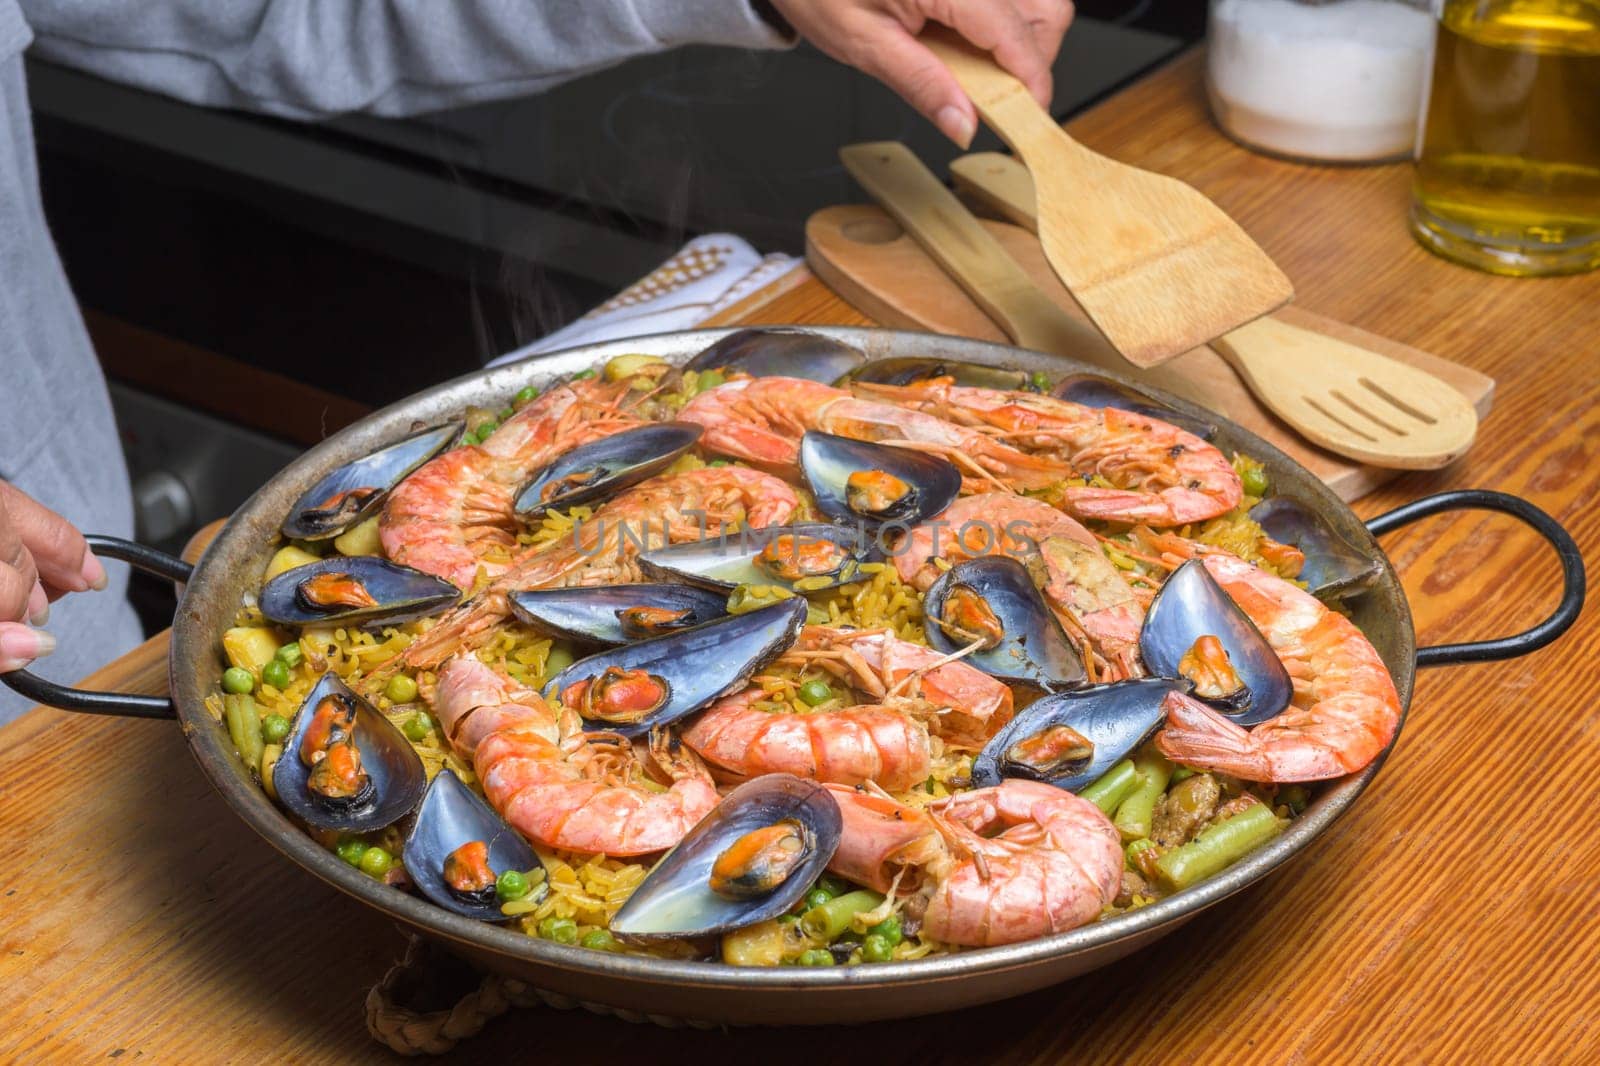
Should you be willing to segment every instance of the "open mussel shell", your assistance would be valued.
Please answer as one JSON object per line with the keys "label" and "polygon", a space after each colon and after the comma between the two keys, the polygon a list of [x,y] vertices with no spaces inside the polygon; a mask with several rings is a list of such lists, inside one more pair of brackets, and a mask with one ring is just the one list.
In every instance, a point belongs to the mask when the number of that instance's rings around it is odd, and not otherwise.
{"label": "open mussel shell", "polygon": [[[634,737],[677,720],[742,687],[746,680],[793,644],[806,620],[807,602],[797,596],[747,613],[706,623],[692,629],[603,651],[572,664],[549,681],[542,693],[549,699],[561,699],[580,715],[590,729]],[[608,689],[615,693],[615,703],[603,697]]]}
{"label": "open mussel shell", "polygon": [[[379,711],[330,672],[321,677],[302,704],[275,765],[271,781],[280,803],[313,828],[357,834],[369,832],[391,825],[415,809],[428,785],[422,761],[401,732]],[[301,743],[319,705],[327,698],[341,699],[355,708],[354,743],[360,755],[362,769],[370,779],[370,793],[361,803],[344,805],[330,803],[307,789],[311,769],[300,757]]]}
{"label": "open mussel shell", "polygon": [[[654,867],[608,924],[617,936],[640,939],[701,937],[719,934],[778,917],[798,903],[827,866],[839,844],[843,822],[836,802],[824,786],[785,773],[758,777],[734,789]],[[791,823],[806,843],[804,851],[776,884],[747,898],[730,898],[710,888],[717,860],[748,835],[785,822]]]}
{"label": "open mussel shell", "polygon": [[579,641],[615,645],[651,638],[698,625],[725,616],[727,597],[724,593],[682,584],[642,583],[618,585],[544,589],[514,592],[508,598],[517,617],[543,631]]}
{"label": "open mussel shell", "polygon": [[1293,497],[1275,496],[1262,501],[1250,510],[1249,515],[1273,540],[1296,547],[1305,557],[1296,579],[1305,583],[1312,594],[1325,599],[1341,599],[1360,593],[1375,584],[1381,572],[1381,563],[1358,549],[1336,531],[1320,513]]}
{"label": "open mussel shell", "polygon": [[801,523],[736,532],[640,553],[638,560],[645,573],[658,579],[685,581],[707,589],[730,591],[739,586],[777,586],[794,591],[798,580],[806,591],[815,591],[860,579],[859,566],[884,561],[883,547],[875,536],[861,525],[850,527],[825,523]]}
{"label": "open mussel shell", "polygon": [[1233,699],[1206,700],[1240,726],[1250,726],[1272,718],[1287,708],[1294,689],[1286,669],[1261,632],[1196,558],[1184,563],[1166,579],[1149,607],[1140,635],[1140,652],[1146,666],[1152,674],[1167,678],[1181,677],[1180,664],[1201,637],[1212,636],[1219,641],[1244,688]]}
{"label": "open mussel shell", "polygon": [[340,467],[327,474],[299,497],[281,526],[283,536],[292,539],[314,541],[338,536],[374,512],[390,490],[414,470],[442,451],[458,437],[463,423],[456,422],[425,430]]}
{"label": "open mussel shell", "polygon": [[[1049,695],[1029,705],[988,742],[973,761],[971,776],[975,788],[996,785],[1004,778],[1019,777],[1042,781],[1075,792],[1095,781],[1147,739],[1165,719],[1162,705],[1168,693],[1189,691],[1187,682],[1147,677]],[[1088,743],[1086,748],[1077,746],[1077,737]]]}
{"label": "open mussel shell", "polygon": [[259,596],[259,609],[268,620],[285,625],[353,624],[365,626],[406,621],[438,613],[459,601],[461,590],[441,578],[373,556],[334,556],[280,573],[264,585]]}
{"label": "open mussel shell", "polygon": [[1037,591],[1023,563],[1011,557],[996,555],[972,559],[948,569],[928,590],[924,599],[925,628],[929,646],[948,654],[963,649],[978,639],[988,638],[986,645],[967,655],[963,661],[998,678],[1028,682],[1050,690],[1080,685],[1087,679],[1082,659]]}
{"label": "open mussel shell", "polygon": [[957,385],[1016,391],[1027,389],[1029,385],[1029,374],[1018,370],[959,361],[924,357],[897,357],[874,360],[852,371],[848,376],[849,381],[902,386],[940,378],[952,378]]}
{"label": "open mussel shell", "polygon": [[865,356],[859,350],[819,334],[799,329],[760,328],[741,330],[722,339],[700,352],[685,365],[686,370],[730,370],[755,377],[780,376],[805,379],[830,384],[865,361]]}
{"label": "open mussel shell", "polygon": [[1089,407],[1112,407],[1160,420],[1176,426],[1202,439],[1209,440],[1217,434],[1217,426],[1179,411],[1136,389],[1107,379],[1091,375],[1071,375],[1060,380],[1050,393],[1058,398]]}
{"label": "open mussel shell", "polygon": [[805,432],[800,447],[800,469],[823,514],[838,521],[874,524],[897,523],[909,527],[943,512],[956,498],[961,489],[961,474],[948,460],[921,452],[814,431]]}
{"label": "open mussel shell", "polygon": [[607,436],[571,450],[540,470],[519,492],[513,507],[526,520],[535,520],[549,510],[585,504],[605,499],[662,471],[696,444],[704,428],[699,425],[685,422],[669,422],[648,425]]}
{"label": "open mussel shell", "polygon": [[461,846],[473,841],[483,841],[487,845],[489,866],[496,875],[513,870],[525,873],[543,867],[533,847],[505,822],[449,769],[442,769],[429,786],[402,852],[402,861],[413,883],[434,903],[467,917],[487,921],[504,921],[497,899],[471,900],[453,891],[445,881],[444,870],[446,859]]}

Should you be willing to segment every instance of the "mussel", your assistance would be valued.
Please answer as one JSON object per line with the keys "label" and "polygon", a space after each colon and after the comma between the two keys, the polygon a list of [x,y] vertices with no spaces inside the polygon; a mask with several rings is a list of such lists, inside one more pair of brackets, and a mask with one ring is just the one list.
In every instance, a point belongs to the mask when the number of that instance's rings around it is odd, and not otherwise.
{"label": "mussel", "polygon": [[1212,577],[1199,558],[1184,563],[1167,578],[1150,605],[1140,635],[1140,654],[1151,673],[1164,678],[1186,678],[1196,684],[1195,696],[1205,700],[1241,726],[1254,725],[1278,715],[1288,704],[1294,690],[1286,668],[1258,629]]}
{"label": "mussel", "polygon": [[841,838],[842,818],[836,802],[824,786],[791,775],[775,774],[756,778],[734,789],[655,866],[609,923],[614,935],[638,939],[681,938],[716,935],[780,916],[797,904],[831,860]]}
{"label": "mussel", "polygon": [[1157,419],[1179,427],[1202,439],[1209,440],[1217,434],[1217,427],[1213,424],[1180,411],[1136,389],[1105,378],[1089,375],[1071,375],[1058,382],[1051,393],[1055,397],[1090,407],[1111,407]]}
{"label": "mussel", "polygon": [[837,521],[860,522],[875,526],[892,523],[910,527],[942,512],[960,494],[961,474],[949,460],[911,450],[814,431],[805,432],[800,446],[800,469],[822,512]]}
{"label": "mussel", "polygon": [[416,808],[428,784],[422,762],[402,733],[382,714],[330,672],[320,678],[302,705],[273,770],[272,780],[279,802],[313,828],[357,833],[369,832],[392,824]]}
{"label": "mussel", "polygon": [[603,499],[659,473],[695,445],[704,429],[700,425],[686,422],[667,422],[646,425],[604,437],[569,451],[536,473],[518,493],[513,507],[524,520],[535,520],[551,509],[566,508]]}
{"label": "mussel", "polygon": [[644,572],[663,581],[685,581],[708,589],[728,591],[742,585],[752,586],[773,585],[793,590],[813,591],[860,579],[859,566],[884,560],[883,548],[875,536],[860,525],[853,527],[823,523],[803,523],[750,530],[679,544],[639,554],[639,563]]}
{"label": "mussel", "polygon": [[903,386],[941,378],[951,378],[957,385],[1016,391],[1029,389],[1030,375],[1023,371],[974,363],[925,357],[896,357],[870,361],[847,375],[849,381]]}
{"label": "mussel", "polygon": [[322,540],[338,536],[374,512],[390,490],[413,471],[446,448],[460,433],[463,423],[455,422],[425,430],[340,467],[321,478],[296,501],[281,527],[284,537],[302,540]]}
{"label": "mussel", "polygon": [[974,787],[997,785],[1003,777],[1020,777],[1043,781],[1074,792],[1095,781],[1152,734],[1164,718],[1163,701],[1170,692],[1188,692],[1187,682],[1147,677],[1049,695],[1028,706],[991,739],[973,761],[971,774]]}
{"label": "mussel", "polygon": [[543,867],[533,847],[447,768],[440,771],[428,788],[402,851],[402,861],[413,883],[434,903],[467,917],[489,921],[504,920],[495,893],[495,877],[510,870],[525,874]]}
{"label": "mussel", "polygon": [[704,623],[726,615],[726,595],[699,587],[665,583],[640,583],[622,585],[543,589],[515,592],[508,597],[515,616],[545,632],[581,641],[614,645],[660,636]]}
{"label": "mussel", "polygon": [[973,559],[953,566],[930,587],[924,597],[927,643],[940,652],[953,653],[979,640],[983,643],[964,661],[999,678],[1029,682],[1050,690],[1082,684],[1087,675],[1081,658],[1040,596],[1023,563],[1008,556],[994,555]]}
{"label": "mussel", "polygon": [[1279,545],[1293,546],[1304,557],[1297,572],[1289,575],[1304,582],[1312,594],[1324,599],[1342,599],[1356,595],[1372,586],[1381,574],[1381,563],[1358,549],[1334,529],[1318,511],[1293,497],[1275,496],[1264,500],[1251,509],[1249,516]]}
{"label": "mussel", "polygon": [[732,616],[679,632],[603,651],[576,662],[548,681],[543,693],[577,712],[590,728],[633,737],[682,718],[742,686],[748,678],[789,647],[797,637],[808,613],[805,599],[797,597],[743,614]]}
{"label": "mussel", "polygon": [[743,329],[722,339],[703,350],[684,365],[686,370],[729,370],[756,377],[781,376],[806,379],[827,384],[835,381],[865,361],[865,355],[857,349],[812,331],[784,328]]}
{"label": "mussel", "polygon": [[282,625],[301,626],[339,623],[365,626],[405,621],[441,612],[459,601],[462,592],[450,583],[432,575],[373,556],[346,557],[334,556],[285,571],[266,583],[259,596],[259,608],[266,618]]}

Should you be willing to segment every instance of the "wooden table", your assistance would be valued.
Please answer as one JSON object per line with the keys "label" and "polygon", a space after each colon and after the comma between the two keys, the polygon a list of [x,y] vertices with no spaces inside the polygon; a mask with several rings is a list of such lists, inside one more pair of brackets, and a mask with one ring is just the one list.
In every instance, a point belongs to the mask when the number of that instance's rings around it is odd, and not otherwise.
{"label": "wooden table", "polygon": [[[815,1063],[848,1059],[887,1064],[1082,1062],[1594,1061],[1600,1054],[1600,836],[1593,831],[1600,742],[1595,716],[1600,627],[1591,608],[1562,643],[1521,661],[1425,673],[1399,747],[1358,807],[1291,867],[1207,913],[1159,945],[1092,976],[1015,1001],[920,1022],[826,1031],[667,1032],[576,1012],[527,1011],[499,1021],[458,1053],[462,1061]],[[35,712],[4,731],[0,783],[0,1061],[83,1060],[352,1062],[385,1057],[362,1029],[362,996],[402,947],[390,925],[292,867],[241,824],[207,786],[171,725]],[[1204,113],[1198,56],[1190,54],[1075,121],[1072,131],[1096,150],[1192,181],[1239,219],[1296,281],[1303,305],[1480,368],[1501,381],[1497,403],[1471,456],[1445,473],[1408,475],[1358,506],[1367,515],[1438,488],[1487,486],[1521,494],[1566,522],[1594,561],[1600,551],[1600,275],[1540,282],[1498,279],[1445,264],[1418,249],[1406,234],[1407,168],[1307,168],[1248,154],[1220,137]],[[1542,617],[1556,601],[1555,558],[1508,519],[1477,514],[1436,519],[1388,539],[1426,642],[1500,635]],[[748,322],[865,322],[813,280],[742,312]],[[157,692],[165,686],[165,634],[95,675],[94,685]]]}

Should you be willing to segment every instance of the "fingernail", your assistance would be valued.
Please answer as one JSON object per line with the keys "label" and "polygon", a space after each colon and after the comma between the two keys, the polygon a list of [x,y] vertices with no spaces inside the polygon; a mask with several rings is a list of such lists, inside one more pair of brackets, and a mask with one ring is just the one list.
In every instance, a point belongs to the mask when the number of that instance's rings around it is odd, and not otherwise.
{"label": "fingernail", "polygon": [[963,109],[949,104],[937,113],[936,124],[950,139],[963,149],[969,148],[975,133],[975,122]]}
{"label": "fingernail", "polygon": [[50,634],[41,630],[32,630],[16,625],[0,626],[0,663],[12,662],[19,665],[48,655],[56,649],[56,639]]}
{"label": "fingernail", "polygon": [[108,578],[103,566],[92,551],[86,551],[80,574],[91,589],[98,590],[103,590],[107,588]]}
{"label": "fingernail", "polygon": [[50,603],[41,583],[36,583],[30,593],[27,607],[29,624],[36,626],[41,626],[47,623],[50,613]]}

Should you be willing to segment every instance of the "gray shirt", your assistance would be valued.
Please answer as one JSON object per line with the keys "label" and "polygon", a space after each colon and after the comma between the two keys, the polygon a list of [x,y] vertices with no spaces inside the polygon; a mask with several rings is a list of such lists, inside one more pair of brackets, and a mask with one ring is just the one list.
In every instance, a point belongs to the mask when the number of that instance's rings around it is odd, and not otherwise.
{"label": "gray shirt", "polygon": [[[0,474],[86,531],[132,536],[131,496],[105,384],[46,225],[40,197],[21,53],[31,44],[40,57],[199,104],[244,108],[308,120],[352,112],[402,115],[535,92],[636,55],[693,42],[751,47],[780,47],[788,43],[743,0],[19,0],[0,0]],[[140,631],[126,600],[126,568],[112,562],[108,591],[70,596],[54,605],[49,627],[61,643],[57,653],[39,664],[39,672],[55,680],[74,680],[134,646]],[[25,702],[0,685],[0,723],[25,710]]]}

